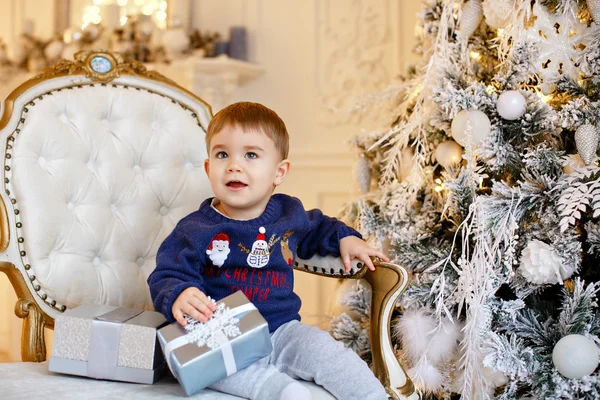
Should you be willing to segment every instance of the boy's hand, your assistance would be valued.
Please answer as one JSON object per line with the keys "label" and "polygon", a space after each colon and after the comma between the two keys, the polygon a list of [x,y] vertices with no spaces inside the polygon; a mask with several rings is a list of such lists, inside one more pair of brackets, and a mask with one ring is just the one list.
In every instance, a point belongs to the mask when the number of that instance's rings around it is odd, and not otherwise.
{"label": "boy's hand", "polygon": [[355,236],[348,236],[340,239],[340,253],[346,272],[350,272],[352,259],[358,259],[364,262],[370,270],[376,270],[370,257],[374,256],[378,257],[384,261],[389,261],[389,258],[384,255],[381,251],[372,248],[363,240]]}
{"label": "boy's hand", "polygon": [[182,292],[176,299],[172,307],[172,313],[174,317],[180,325],[185,326],[187,323],[183,315],[184,313],[189,316],[201,322],[207,322],[211,317],[216,308],[212,301],[201,291],[195,287],[189,287]]}

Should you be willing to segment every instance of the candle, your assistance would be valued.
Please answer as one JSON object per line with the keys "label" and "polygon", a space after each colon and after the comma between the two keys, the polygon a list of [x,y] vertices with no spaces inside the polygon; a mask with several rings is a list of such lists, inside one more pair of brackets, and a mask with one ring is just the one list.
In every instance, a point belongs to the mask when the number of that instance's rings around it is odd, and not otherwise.
{"label": "candle", "polygon": [[231,27],[230,30],[229,57],[242,60],[248,60],[247,49],[247,32],[245,27],[238,27]]}

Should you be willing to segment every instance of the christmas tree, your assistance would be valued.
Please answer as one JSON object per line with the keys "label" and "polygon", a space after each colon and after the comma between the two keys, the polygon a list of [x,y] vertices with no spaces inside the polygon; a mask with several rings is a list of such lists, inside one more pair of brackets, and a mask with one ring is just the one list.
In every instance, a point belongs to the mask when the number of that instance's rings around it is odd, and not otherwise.
{"label": "christmas tree", "polygon": [[[423,62],[406,73],[398,84],[381,95],[392,112],[389,127],[352,140],[361,157],[357,165],[357,180],[364,194],[347,207],[346,214],[365,235],[378,242],[395,261],[409,269],[413,280],[397,306],[392,332],[398,357],[425,398],[500,399],[600,399],[600,373],[596,371],[600,341],[600,315],[596,298],[600,285],[600,170],[597,159],[600,115],[600,0],[424,0],[419,14],[417,50]],[[332,320],[332,333],[368,360],[368,288],[358,285],[340,300],[352,310]]]}

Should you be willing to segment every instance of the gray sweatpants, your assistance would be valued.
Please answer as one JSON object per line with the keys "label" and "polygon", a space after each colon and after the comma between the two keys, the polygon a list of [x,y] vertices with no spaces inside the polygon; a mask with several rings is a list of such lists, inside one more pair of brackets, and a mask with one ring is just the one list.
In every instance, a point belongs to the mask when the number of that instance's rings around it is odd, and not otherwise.
{"label": "gray sweatpants", "polygon": [[[327,390],[339,400],[384,400],[388,398],[384,388],[363,360],[353,351],[334,339],[327,332],[294,320],[283,325],[271,335],[273,350],[271,354],[248,367],[210,386],[210,388],[237,396],[254,400],[280,400],[282,391],[289,385],[296,383],[295,379],[313,381]],[[310,400],[310,394],[306,393],[306,400]]]}

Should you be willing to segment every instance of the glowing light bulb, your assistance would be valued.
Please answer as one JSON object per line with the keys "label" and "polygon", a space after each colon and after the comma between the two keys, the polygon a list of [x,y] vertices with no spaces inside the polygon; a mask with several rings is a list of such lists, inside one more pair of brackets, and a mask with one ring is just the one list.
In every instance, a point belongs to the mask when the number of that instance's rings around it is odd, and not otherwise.
{"label": "glowing light bulb", "polygon": [[145,5],[142,9],[142,14],[147,15],[152,15],[152,14],[154,10],[152,6],[150,5]]}

